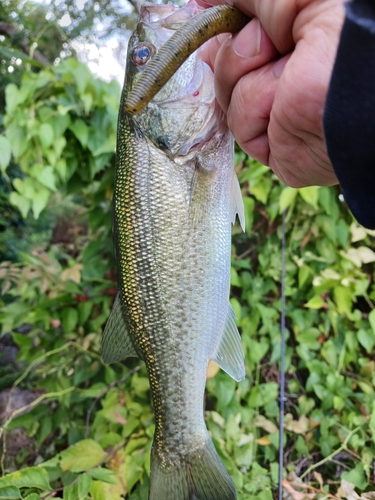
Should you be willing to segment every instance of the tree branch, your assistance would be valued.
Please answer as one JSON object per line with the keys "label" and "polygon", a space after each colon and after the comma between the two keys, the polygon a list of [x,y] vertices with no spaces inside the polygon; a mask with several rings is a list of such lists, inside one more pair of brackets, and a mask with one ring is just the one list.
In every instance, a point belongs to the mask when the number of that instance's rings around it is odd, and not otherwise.
{"label": "tree branch", "polygon": [[[0,22],[0,35],[3,35],[14,40],[23,52],[30,57],[30,47],[26,38],[17,40],[17,42],[15,39],[19,37],[20,33],[18,29],[13,25],[9,23]],[[36,49],[33,54],[33,58],[37,61],[41,63],[46,65],[50,65],[50,62]]]}

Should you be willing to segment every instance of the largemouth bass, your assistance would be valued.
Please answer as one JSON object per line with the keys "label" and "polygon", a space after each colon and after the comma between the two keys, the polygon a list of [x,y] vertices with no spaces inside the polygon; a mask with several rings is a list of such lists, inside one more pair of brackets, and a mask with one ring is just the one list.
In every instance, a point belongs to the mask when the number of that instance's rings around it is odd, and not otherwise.
{"label": "largemouth bass", "polygon": [[134,117],[126,111],[124,102],[143,70],[169,37],[197,12],[198,7],[192,2],[180,10],[170,5],[143,5],[141,19],[129,42],[125,80],[119,113],[116,175],[114,195],[114,231],[119,280],[119,292],[103,335],[102,354],[104,362],[111,363],[134,355],[145,361],[149,377],[155,414],[155,435],[151,453],[150,500],[234,500],[236,493],[231,478],[220,461],[204,422],[203,402],[208,360],[215,360],[221,368],[237,381],[244,378],[245,372],[240,338],[229,301],[231,236],[231,227],[237,212],[243,227],[244,215],[241,194],[233,166],[233,140],[216,102],[211,69],[202,61],[199,51],[190,56],[187,60],[144,110]]}

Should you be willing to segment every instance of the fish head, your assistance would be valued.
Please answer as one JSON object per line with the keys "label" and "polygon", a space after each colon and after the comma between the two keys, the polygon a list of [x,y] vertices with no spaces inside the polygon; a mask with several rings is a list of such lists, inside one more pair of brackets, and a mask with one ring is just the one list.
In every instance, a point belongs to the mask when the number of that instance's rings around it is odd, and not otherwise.
{"label": "fish head", "polygon": [[[140,134],[158,148],[166,153],[171,159],[193,158],[217,131],[223,122],[223,114],[215,99],[213,73],[209,66],[203,61],[200,50],[192,54],[145,108],[137,115],[129,117]],[[179,9],[172,5],[164,5],[144,4],[141,9],[140,20],[129,41],[125,85],[126,95],[130,92],[140,75],[165,42],[187,21],[202,9],[192,0],[184,7]]]}

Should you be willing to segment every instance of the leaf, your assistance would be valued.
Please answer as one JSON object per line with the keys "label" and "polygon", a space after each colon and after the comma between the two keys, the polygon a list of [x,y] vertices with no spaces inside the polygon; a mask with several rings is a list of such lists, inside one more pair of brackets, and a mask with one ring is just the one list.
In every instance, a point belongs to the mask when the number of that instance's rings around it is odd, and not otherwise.
{"label": "leaf", "polygon": [[53,143],[54,137],[54,131],[52,126],[48,123],[43,123],[40,127],[39,133],[38,135],[43,149],[48,149],[51,145]]}
{"label": "leaf", "polygon": [[93,481],[92,486],[90,492],[94,500],[108,500],[105,493],[104,489],[105,483],[104,483],[100,481]]}
{"label": "leaf", "polygon": [[259,201],[264,204],[266,204],[268,199],[269,194],[273,185],[272,183],[272,179],[270,178],[262,177],[264,178],[261,178],[255,182],[251,182],[250,189],[252,195]]}
{"label": "leaf", "polygon": [[60,138],[68,127],[71,121],[70,116],[69,114],[63,114],[57,113],[56,115],[54,110],[54,114],[48,118],[47,123],[48,123],[52,126],[54,133],[54,137],[56,138]]}
{"label": "leaf", "polygon": [[359,329],[358,332],[357,336],[360,343],[365,349],[369,354],[372,350],[375,344],[375,336],[373,331],[371,330]]}
{"label": "leaf", "polygon": [[20,211],[23,218],[26,218],[30,209],[30,204],[31,206],[30,200],[27,199],[19,194],[15,192],[11,192],[9,196],[9,200],[12,205],[16,207]]}
{"label": "leaf", "polygon": [[244,197],[243,202],[244,202],[245,220],[246,231],[250,236],[253,225],[255,203],[255,200],[252,198],[247,196],[248,197]]}
{"label": "leaf", "polygon": [[0,500],[12,500],[21,498],[21,495],[19,490],[20,489],[15,486],[7,486],[3,487],[0,487]]}
{"label": "leaf", "polygon": [[48,473],[44,468],[40,467],[31,467],[15,472],[11,473],[1,478],[0,479],[0,488],[3,488],[7,486],[11,486],[19,488],[27,487],[30,488],[37,488],[46,491],[50,491],[49,478]]}
{"label": "leaf", "polygon": [[297,189],[301,197],[309,204],[316,208],[318,207],[319,189],[319,187],[315,186],[309,186],[309,187]]}
{"label": "leaf", "polygon": [[78,499],[81,500],[85,500],[91,488],[92,483],[92,479],[90,475],[86,473],[79,476],[79,479],[77,487],[78,491]]}
{"label": "leaf", "polygon": [[254,420],[254,425],[263,429],[270,434],[279,432],[278,431],[278,427],[271,421],[267,419],[263,416],[259,414],[258,414]]}
{"label": "leaf", "polygon": [[230,299],[230,302],[233,309],[235,315],[235,319],[239,321],[241,320],[242,314],[241,303],[240,305],[239,301],[234,297]]}
{"label": "leaf", "polygon": [[93,469],[90,472],[100,473],[98,477],[103,483],[103,490],[104,490],[106,499],[120,500],[126,496],[128,490],[125,478],[126,476],[126,464],[125,466],[126,455],[123,449],[117,451],[107,464],[110,470],[106,469]]}
{"label": "leaf", "polygon": [[87,115],[90,111],[93,102],[93,98],[92,94],[87,93],[81,95],[81,99],[83,103],[84,107],[85,114]]}
{"label": "leaf", "polygon": [[337,219],[331,216],[322,215],[318,215],[316,218],[316,222],[318,226],[319,227],[320,227],[328,239],[334,243],[336,243],[337,233]]}
{"label": "leaf", "polygon": [[292,485],[286,480],[282,480],[284,481],[282,483],[285,490],[289,495],[292,500],[313,500],[317,497],[315,493],[308,493],[300,492],[294,489]]}
{"label": "leaf", "polygon": [[295,200],[298,193],[298,190],[287,186],[282,190],[279,201],[279,212],[281,213],[287,208],[291,206]]}
{"label": "leaf", "polygon": [[325,279],[329,280],[333,280],[340,281],[341,277],[339,273],[333,269],[327,268],[323,270],[322,270],[321,274]]}
{"label": "leaf", "polygon": [[358,253],[362,262],[362,263],[367,264],[375,261],[375,252],[369,248],[364,246],[362,246],[357,249],[357,251]]}
{"label": "leaf", "polygon": [[369,320],[370,325],[374,334],[375,334],[375,309],[373,309],[369,314],[368,318]]}
{"label": "leaf", "polygon": [[298,274],[298,284],[301,289],[306,282],[310,275],[310,268],[307,266],[306,265],[302,265],[299,269]]}
{"label": "leaf", "polygon": [[19,126],[15,127],[8,127],[6,134],[10,144],[13,156],[17,161],[21,157],[28,147],[28,142],[26,139],[25,133],[23,128]]}
{"label": "leaf", "polygon": [[333,408],[338,411],[341,411],[345,406],[345,400],[343,399],[339,396],[334,396],[333,399]]}
{"label": "leaf", "polygon": [[317,295],[313,297],[308,301],[308,302],[304,304],[304,307],[312,309],[319,309],[323,307],[325,303],[323,299],[318,295]]}
{"label": "leaf", "polygon": [[115,150],[116,146],[116,142],[115,137],[111,136],[106,139],[107,140],[102,140],[98,146],[93,152],[93,156],[98,156],[104,153],[113,153]]}
{"label": "leaf", "polygon": [[55,181],[53,168],[50,166],[43,167],[42,165],[36,164],[30,168],[30,174],[39,182],[51,190],[56,191]]}
{"label": "leaf", "polygon": [[111,470],[102,468],[101,467],[98,467],[91,469],[86,473],[88,474],[94,479],[99,480],[106,483],[113,484],[117,484],[116,477],[115,473]]}
{"label": "leaf", "polygon": [[131,491],[135,484],[139,482],[142,478],[144,474],[144,472],[143,468],[138,465],[132,458],[131,456],[128,456],[126,462],[125,473],[126,483],[128,491]]}
{"label": "leaf", "polygon": [[6,86],[5,90],[6,110],[8,115],[12,114],[14,112],[18,105],[19,97],[19,90],[18,88],[15,84],[11,83]]}
{"label": "leaf", "polygon": [[62,312],[62,324],[64,332],[68,334],[73,332],[78,322],[78,312],[76,308],[68,307],[70,308],[64,308]]}
{"label": "leaf", "polygon": [[32,201],[32,209],[34,216],[35,219],[39,219],[38,218],[43,209],[47,207],[48,201],[50,197],[50,193],[47,189],[43,188],[42,188],[40,189],[39,189]]}
{"label": "leaf", "polygon": [[79,141],[81,143],[82,147],[86,147],[88,142],[89,133],[89,129],[85,122],[81,119],[76,119],[69,127],[69,128],[74,134]]}
{"label": "leaf", "polygon": [[362,263],[362,262],[358,249],[354,248],[349,248],[347,252],[341,252],[341,255],[345,258],[349,260],[355,264],[356,266],[360,268]]}
{"label": "leaf", "polygon": [[52,428],[52,422],[49,415],[42,418],[40,424],[40,428],[38,433],[38,437],[37,442],[39,448],[41,445],[51,432]]}
{"label": "leaf", "polygon": [[59,159],[62,154],[62,152],[65,147],[67,143],[65,137],[58,137],[54,142],[54,149],[57,157],[58,157]]}
{"label": "leaf", "polygon": [[294,421],[291,414],[287,414],[285,420],[285,428],[288,430],[297,434],[304,434],[308,431],[310,427],[310,423],[308,418],[304,415],[301,415],[299,419]]}
{"label": "leaf", "polygon": [[78,304],[78,307],[79,321],[82,326],[89,318],[94,305],[94,303],[93,302],[88,300],[89,301],[82,302]]}
{"label": "leaf", "polygon": [[59,174],[61,181],[66,182],[67,178],[67,168],[66,159],[64,158],[60,158],[54,163],[54,167],[55,171]]}
{"label": "leaf", "polygon": [[315,478],[318,482],[321,489],[323,489],[324,484],[323,483],[323,478],[321,474],[315,471],[314,472],[314,476]]}
{"label": "leaf", "polygon": [[367,235],[367,233],[364,227],[358,225],[353,222],[350,227],[350,229],[352,236],[351,240],[353,243],[356,242],[363,240]]}
{"label": "leaf", "polygon": [[270,440],[269,436],[264,436],[260,438],[255,441],[262,446],[268,446],[272,444],[271,440]]}
{"label": "leaf", "polygon": [[258,384],[251,389],[250,394],[248,401],[249,407],[254,408],[264,406],[269,402],[277,398],[278,385],[274,382],[270,382],[268,383]]}
{"label": "leaf", "polygon": [[371,407],[371,416],[369,424],[369,427],[371,431],[372,435],[372,441],[375,442],[375,401],[373,401]]}
{"label": "leaf", "polygon": [[339,314],[343,314],[350,315],[352,307],[353,294],[349,288],[341,286],[336,286],[333,290],[334,299],[336,303]]}
{"label": "leaf", "polygon": [[365,476],[362,463],[358,463],[355,468],[347,472],[345,472],[341,475],[341,479],[343,479],[350,483],[354,484],[353,485],[361,490],[365,489],[368,483],[365,477]]}
{"label": "leaf", "polygon": [[4,173],[6,169],[9,164],[11,157],[11,147],[8,139],[4,136],[0,136],[0,171]]}
{"label": "leaf", "polygon": [[63,500],[78,500],[77,483],[73,483],[75,484],[65,486],[63,492]]}
{"label": "leaf", "polygon": [[[322,356],[327,362],[330,366],[337,366],[337,353],[335,344],[332,339],[328,339],[322,346],[321,353]],[[324,398],[327,392],[326,387],[322,387],[318,384],[315,384],[314,390],[318,396],[322,399]]]}
{"label": "leaf", "polygon": [[360,498],[358,494],[355,491],[355,485],[352,483],[344,479],[342,479],[340,489],[342,493],[347,500],[355,500]]}
{"label": "leaf", "polygon": [[75,67],[73,72],[79,93],[81,94],[85,91],[88,84],[92,81],[93,77],[93,76],[88,67],[84,64],[80,62],[76,61],[74,61]]}
{"label": "leaf", "polygon": [[61,277],[62,281],[65,281],[70,280],[78,284],[80,283],[81,277],[81,270],[83,269],[83,265],[78,263],[76,264],[75,264],[71,267],[66,269],[62,272]]}
{"label": "leaf", "polygon": [[13,181],[13,185],[16,190],[21,194],[24,194],[25,186],[23,180],[19,178],[15,178]]}
{"label": "leaf", "polygon": [[47,467],[59,465],[63,471],[80,472],[84,472],[98,465],[106,456],[106,454],[99,444],[91,439],[86,439],[76,443],[67,449],[61,452],[55,457],[48,461],[42,464]]}

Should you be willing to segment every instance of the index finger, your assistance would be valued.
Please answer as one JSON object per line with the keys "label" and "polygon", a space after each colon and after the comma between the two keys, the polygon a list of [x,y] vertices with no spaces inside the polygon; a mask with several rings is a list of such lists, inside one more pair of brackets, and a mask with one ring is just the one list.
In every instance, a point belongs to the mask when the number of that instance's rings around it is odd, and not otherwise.
{"label": "index finger", "polygon": [[285,54],[291,51],[294,45],[293,36],[293,25],[298,13],[297,0],[197,0],[198,4],[204,7],[208,7],[223,4],[229,4],[235,6],[251,18],[257,17],[269,37],[277,49],[281,54]]}

